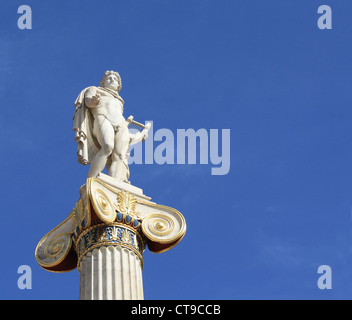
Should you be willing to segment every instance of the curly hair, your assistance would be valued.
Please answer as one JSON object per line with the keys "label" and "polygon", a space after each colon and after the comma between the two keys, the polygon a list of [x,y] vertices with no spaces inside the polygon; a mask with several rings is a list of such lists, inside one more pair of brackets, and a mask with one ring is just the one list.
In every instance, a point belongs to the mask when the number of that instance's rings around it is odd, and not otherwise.
{"label": "curly hair", "polygon": [[118,83],[118,87],[117,91],[119,92],[120,91],[122,87],[122,83],[121,78],[118,72],[112,71],[106,71],[102,79],[101,80],[99,85],[102,87],[106,78],[111,75],[115,75],[117,77]]}

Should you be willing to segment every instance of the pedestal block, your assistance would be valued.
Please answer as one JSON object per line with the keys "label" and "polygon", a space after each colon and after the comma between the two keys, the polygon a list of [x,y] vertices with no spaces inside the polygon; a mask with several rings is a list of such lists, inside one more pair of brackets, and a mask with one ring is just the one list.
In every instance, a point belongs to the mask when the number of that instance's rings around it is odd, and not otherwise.
{"label": "pedestal block", "polygon": [[56,272],[64,272],[72,270],[77,267],[80,274],[80,299],[90,299],[95,300],[116,299],[120,300],[131,299],[143,299],[143,286],[142,275],[144,250],[148,246],[149,250],[155,253],[167,251],[177,244],[184,237],[186,230],[186,223],[184,217],[175,209],[152,202],[150,198],[144,195],[141,189],[123,182],[117,182],[108,176],[101,174],[96,178],[89,178],[80,189],[80,197],[73,209],[65,220],[41,239],[36,248],[35,255],[40,266],[49,271]]}

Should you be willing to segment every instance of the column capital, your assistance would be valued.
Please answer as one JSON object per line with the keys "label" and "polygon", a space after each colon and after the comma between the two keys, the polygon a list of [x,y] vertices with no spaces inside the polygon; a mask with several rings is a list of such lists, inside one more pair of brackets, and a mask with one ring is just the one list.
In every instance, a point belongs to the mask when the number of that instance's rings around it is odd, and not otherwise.
{"label": "column capital", "polygon": [[110,177],[100,173],[97,178],[88,178],[85,185],[80,188],[80,197],[75,206],[66,219],[41,239],[36,248],[35,257],[40,266],[49,271],[62,272],[73,270],[78,266],[81,259],[90,251],[101,246],[122,246],[137,255],[143,263],[142,256],[146,246],[155,254],[169,250],[182,240],[186,231],[186,223],[182,214],[173,208],[157,204],[151,201],[151,198],[144,195],[141,189],[127,183],[116,181]]}

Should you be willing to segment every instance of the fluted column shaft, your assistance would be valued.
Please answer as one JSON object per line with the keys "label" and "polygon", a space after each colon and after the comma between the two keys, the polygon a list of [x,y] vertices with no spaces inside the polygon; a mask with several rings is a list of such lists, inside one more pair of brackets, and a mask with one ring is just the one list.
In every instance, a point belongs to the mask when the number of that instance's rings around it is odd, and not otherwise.
{"label": "fluted column shaft", "polygon": [[96,224],[84,230],[77,237],[76,242],[76,250],[78,257],[78,269],[80,273],[80,300],[139,300],[143,299],[143,284],[142,277],[143,261],[142,256],[145,246],[144,240],[138,228],[127,224],[121,220],[121,222],[115,222],[108,224]]}
{"label": "fluted column shaft", "polygon": [[131,250],[117,246],[109,246],[95,249],[87,253],[80,263],[79,269],[80,271],[80,300],[143,300],[142,266],[140,259]]}

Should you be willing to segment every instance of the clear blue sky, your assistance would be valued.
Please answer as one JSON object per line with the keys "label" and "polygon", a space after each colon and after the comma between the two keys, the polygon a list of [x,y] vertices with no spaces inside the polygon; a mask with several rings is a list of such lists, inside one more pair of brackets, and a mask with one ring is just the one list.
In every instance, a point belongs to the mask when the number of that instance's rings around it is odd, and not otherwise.
{"label": "clear blue sky", "polygon": [[[156,202],[176,208],[185,216],[188,228],[186,236],[178,246],[165,253],[156,255],[146,251],[144,255],[144,290],[146,299],[352,299],[352,113],[351,109],[352,93],[352,1],[280,0],[178,0],[76,1],[2,0],[0,6],[0,58],[1,228],[0,299],[79,299],[79,275],[77,270],[61,274],[50,273],[40,268],[34,258],[35,247],[43,236],[67,217],[79,196],[79,187],[84,184],[88,168],[78,164],[72,127],[73,103],[80,91],[90,85],[97,85],[105,70],[117,70],[122,77],[126,116],[133,114],[138,121],[153,120],[155,130],[166,127],[176,133],[176,129],[231,129],[231,171],[225,176],[211,176],[211,164],[159,165],[131,165],[131,180]],[[324,3],[332,6],[333,30],[319,30],[317,8]],[[32,290],[17,289],[17,268],[24,263],[32,268]],[[17,8],[23,4],[31,5],[33,15],[32,30],[19,30]],[[317,268],[326,264],[332,268],[332,290],[319,291]]]}

